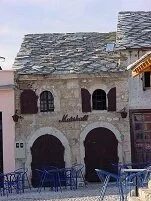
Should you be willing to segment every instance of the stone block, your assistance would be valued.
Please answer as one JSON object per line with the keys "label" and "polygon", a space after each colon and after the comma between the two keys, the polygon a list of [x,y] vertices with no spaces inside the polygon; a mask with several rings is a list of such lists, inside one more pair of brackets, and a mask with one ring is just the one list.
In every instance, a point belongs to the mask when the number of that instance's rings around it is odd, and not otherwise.
{"label": "stone block", "polygon": [[139,191],[139,198],[143,201],[151,201],[151,189],[145,188],[140,188]]}

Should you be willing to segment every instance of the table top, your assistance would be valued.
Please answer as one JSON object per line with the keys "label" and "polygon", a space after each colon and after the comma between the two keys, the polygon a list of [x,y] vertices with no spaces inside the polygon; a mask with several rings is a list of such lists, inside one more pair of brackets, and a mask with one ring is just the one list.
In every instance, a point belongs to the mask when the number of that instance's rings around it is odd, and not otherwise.
{"label": "table top", "polygon": [[137,172],[141,172],[147,170],[145,169],[131,169],[133,168],[126,169],[122,168],[121,171],[124,172],[135,172],[133,173]]}

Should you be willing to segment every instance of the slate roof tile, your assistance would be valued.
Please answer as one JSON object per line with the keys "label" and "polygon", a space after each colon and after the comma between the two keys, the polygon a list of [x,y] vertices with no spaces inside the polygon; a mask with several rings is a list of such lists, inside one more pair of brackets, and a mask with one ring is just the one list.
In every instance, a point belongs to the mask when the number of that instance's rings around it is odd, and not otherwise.
{"label": "slate roof tile", "polygon": [[122,56],[121,64],[119,67],[118,62],[122,55],[115,52],[106,52],[106,47],[107,43],[111,42],[115,42],[116,36],[116,32],[106,33],[99,33],[91,32],[89,33],[61,33],[39,34],[31,34],[25,35],[24,39],[19,52],[16,57],[13,67],[16,68],[18,67],[17,74],[66,74],[71,73],[98,73],[106,71],[117,72],[126,70],[126,66],[123,64],[127,58],[124,56]]}
{"label": "slate roof tile", "polygon": [[116,47],[118,49],[137,48],[151,48],[151,11],[135,11],[129,12],[131,11],[128,11],[124,12],[120,12],[118,16],[117,34]]}

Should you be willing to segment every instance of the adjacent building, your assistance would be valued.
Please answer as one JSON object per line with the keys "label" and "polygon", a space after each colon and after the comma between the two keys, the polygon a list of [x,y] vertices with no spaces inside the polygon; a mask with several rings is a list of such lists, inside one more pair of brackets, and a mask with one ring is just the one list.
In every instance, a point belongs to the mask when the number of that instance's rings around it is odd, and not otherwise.
{"label": "adjacent building", "polygon": [[15,170],[15,156],[14,152],[15,132],[15,124],[12,117],[14,115],[15,109],[15,104],[14,87],[15,89],[14,80],[14,71],[12,70],[0,70],[0,172],[5,172],[3,173],[10,172],[14,170]]}
{"label": "adjacent building", "polygon": [[130,123],[131,147],[132,161],[137,162],[146,162],[151,161],[151,103],[150,98],[151,100],[150,81],[150,72],[151,46],[151,12],[144,12],[123,12],[119,13],[119,21],[117,29],[117,48],[121,51],[126,53],[128,57],[128,69],[136,66],[135,71],[133,71],[133,76],[140,75],[136,77],[132,77],[130,70],[129,74],[128,83],[129,99],[130,119]]}

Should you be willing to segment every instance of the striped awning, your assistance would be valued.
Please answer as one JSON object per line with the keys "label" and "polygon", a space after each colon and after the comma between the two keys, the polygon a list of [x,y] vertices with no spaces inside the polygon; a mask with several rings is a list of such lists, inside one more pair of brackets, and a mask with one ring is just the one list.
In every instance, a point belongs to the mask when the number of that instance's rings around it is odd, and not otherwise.
{"label": "striped awning", "polygon": [[127,70],[131,69],[132,71],[132,76],[134,77],[141,74],[141,73],[151,71],[151,52],[149,52],[147,53],[138,60],[132,64],[127,67]]}

